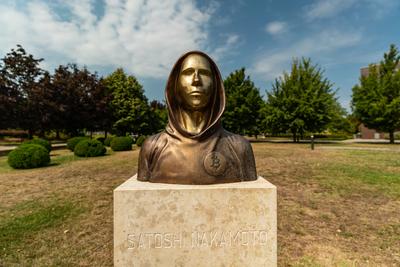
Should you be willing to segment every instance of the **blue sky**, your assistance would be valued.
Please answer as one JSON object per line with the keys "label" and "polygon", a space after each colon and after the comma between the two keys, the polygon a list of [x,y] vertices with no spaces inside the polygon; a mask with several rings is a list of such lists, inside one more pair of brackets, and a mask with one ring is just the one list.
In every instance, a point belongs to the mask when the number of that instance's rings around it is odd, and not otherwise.
{"label": "blue sky", "polygon": [[51,71],[60,64],[77,63],[106,76],[118,67],[123,67],[125,71],[136,76],[143,85],[148,98],[162,100],[166,80],[173,63],[184,52],[196,49],[209,53],[216,61],[224,77],[236,69],[244,67],[263,95],[271,88],[271,82],[285,71],[289,71],[292,58],[309,57],[325,71],[325,75],[335,86],[339,100],[345,108],[349,108],[352,86],[358,82],[360,67],[379,61],[392,43],[400,47],[400,0],[362,0],[254,1],[237,0],[225,1],[166,0],[162,1],[152,0],[71,0],[67,1],[55,0],[16,1],[2,0],[0,4],[0,56],[2,57],[19,43],[35,57],[44,57],[43,68]]}

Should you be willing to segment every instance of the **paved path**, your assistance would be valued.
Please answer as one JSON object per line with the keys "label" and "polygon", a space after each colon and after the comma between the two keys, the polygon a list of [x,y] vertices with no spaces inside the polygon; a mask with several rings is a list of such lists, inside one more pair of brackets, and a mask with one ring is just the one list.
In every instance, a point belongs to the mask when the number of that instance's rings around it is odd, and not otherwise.
{"label": "paved path", "polygon": [[[0,145],[0,156],[8,154],[11,151],[17,147],[18,146],[6,146],[2,145],[1,147]],[[66,148],[66,143],[55,143],[57,144],[52,144],[52,149],[56,150],[58,149],[62,149]]]}
{"label": "paved path", "polygon": [[356,150],[383,151],[399,152],[400,154],[400,146],[398,147],[365,147],[347,146],[316,146],[316,149],[331,150]]}

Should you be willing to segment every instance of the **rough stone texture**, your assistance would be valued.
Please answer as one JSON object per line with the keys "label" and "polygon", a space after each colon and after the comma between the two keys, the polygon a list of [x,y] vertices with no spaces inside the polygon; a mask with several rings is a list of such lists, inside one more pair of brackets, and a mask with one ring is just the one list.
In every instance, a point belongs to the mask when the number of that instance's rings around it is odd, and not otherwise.
{"label": "rough stone texture", "polygon": [[134,176],[118,187],[114,192],[114,266],[197,266],[277,266],[277,228],[276,187],[261,177],[255,181],[235,183],[207,185],[184,185],[141,182]]}

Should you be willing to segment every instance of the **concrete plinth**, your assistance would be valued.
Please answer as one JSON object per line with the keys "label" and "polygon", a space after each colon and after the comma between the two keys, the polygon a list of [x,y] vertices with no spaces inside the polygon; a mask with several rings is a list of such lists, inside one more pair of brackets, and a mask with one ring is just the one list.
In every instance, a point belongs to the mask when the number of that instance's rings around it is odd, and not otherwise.
{"label": "concrete plinth", "polygon": [[264,179],[260,177],[256,181],[224,184],[206,185],[182,185],[141,182],[134,176],[114,190],[114,266],[194,266],[198,267],[205,266],[277,266],[277,232],[276,187]]}

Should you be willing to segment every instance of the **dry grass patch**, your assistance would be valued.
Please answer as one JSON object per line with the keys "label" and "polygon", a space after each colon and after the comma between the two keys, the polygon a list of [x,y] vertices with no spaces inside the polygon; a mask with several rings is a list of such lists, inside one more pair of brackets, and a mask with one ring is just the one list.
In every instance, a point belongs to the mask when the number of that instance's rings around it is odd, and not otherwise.
{"label": "dry grass patch", "polygon": [[[278,230],[279,266],[400,266],[400,196],[399,153],[395,151],[366,150],[334,148],[310,150],[308,145],[253,143],[259,174],[278,186]],[[0,157],[0,239],[0,266],[26,265],[47,266],[112,266],[112,223],[113,217],[112,198],[113,190],[136,172],[138,151],[119,152],[98,158],[78,159],[66,150],[52,152],[52,166],[30,170],[11,170],[5,164],[6,157]]]}

